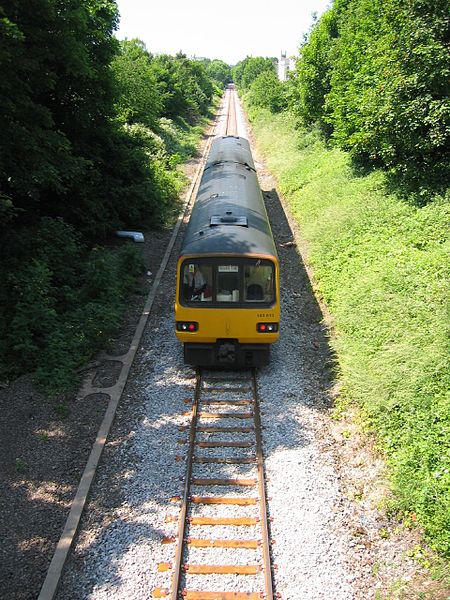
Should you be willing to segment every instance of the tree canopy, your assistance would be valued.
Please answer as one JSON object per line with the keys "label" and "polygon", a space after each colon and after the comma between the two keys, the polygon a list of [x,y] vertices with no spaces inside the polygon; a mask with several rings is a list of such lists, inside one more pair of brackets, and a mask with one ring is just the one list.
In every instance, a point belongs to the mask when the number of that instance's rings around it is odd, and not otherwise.
{"label": "tree canopy", "polygon": [[450,104],[448,97],[449,64],[448,59],[448,3],[442,0],[430,3],[422,0],[411,0],[405,3],[398,0],[335,0],[333,6],[313,27],[308,38],[302,47],[297,65],[296,90],[294,108],[305,124],[318,123],[337,145],[349,151],[360,161],[385,168],[422,201],[427,198],[427,188],[436,189],[448,185],[449,159]]}
{"label": "tree canopy", "polygon": [[176,170],[177,163],[195,149],[192,139],[193,126],[208,112],[216,86],[203,64],[183,56],[153,56],[138,39],[120,42],[113,37],[118,17],[115,0],[5,0],[0,7],[0,119],[0,274],[0,377],[27,371],[39,373],[40,380],[60,389],[73,380],[74,370],[90,353],[103,345],[118,322],[121,304],[130,285],[130,273],[139,272],[139,262],[130,250],[113,254],[99,247],[115,229],[125,227],[146,228],[162,226],[176,210],[181,175]]}
{"label": "tree canopy", "polygon": [[275,72],[275,58],[255,57],[247,57],[232,68],[233,79],[239,88],[246,92],[261,73],[265,72]]}

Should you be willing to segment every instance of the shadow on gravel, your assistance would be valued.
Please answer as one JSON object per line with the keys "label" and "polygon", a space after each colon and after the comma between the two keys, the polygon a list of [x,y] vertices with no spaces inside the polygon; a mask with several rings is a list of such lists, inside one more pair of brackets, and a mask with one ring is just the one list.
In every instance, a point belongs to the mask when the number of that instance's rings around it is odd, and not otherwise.
{"label": "shadow on gravel", "polygon": [[[161,543],[164,536],[176,534],[176,525],[164,524],[165,515],[178,515],[179,505],[170,502],[171,496],[182,495],[185,466],[183,461],[177,462],[176,456],[186,451],[178,441],[189,436],[177,428],[183,422],[180,415],[189,408],[183,400],[193,397],[194,370],[183,366],[181,346],[175,339],[172,311],[172,304],[177,248],[175,248],[152,312],[152,321],[130,375],[130,382],[118,410],[115,427],[101,460],[104,465],[116,465],[99,471],[75,551],[68,564],[57,600],[75,600],[88,597],[125,597],[131,577],[137,580],[132,586],[154,584],[157,561],[167,560],[167,552]],[[263,192],[281,263],[282,331],[280,342],[274,345],[271,364],[258,372],[264,420],[271,419],[269,429],[278,431],[275,440],[266,429],[264,444],[267,459],[275,452],[308,446],[311,442],[311,432],[307,422],[303,422],[294,411],[299,404],[311,411],[324,411],[331,406],[334,359],[329,346],[322,312],[313,292],[310,280],[276,191],[272,190]],[[237,474],[237,466],[223,465],[219,472],[216,467],[214,476],[226,478]],[[251,465],[239,465],[239,476],[247,477],[255,467]],[[221,486],[219,493],[225,495],[233,492]],[[147,556],[146,571],[142,570],[143,555]],[[146,589],[143,593],[146,598],[152,591]],[[166,573],[166,583],[171,579]]]}
{"label": "shadow on gravel", "polygon": [[287,219],[279,197],[275,188],[263,192],[268,213],[281,264],[281,338],[279,343],[274,345],[273,350],[272,362],[268,369],[273,370],[277,364],[287,360],[297,368],[297,375],[304,385],[304,394],[301,399],[314,409],[324,409],[332,407],[332,389],[335,383],[335,374],[337,367],[335,354],[329,344],[328,329],[324,322],[324,315],[314,293],[309,275],[295,240],[295,235]]}

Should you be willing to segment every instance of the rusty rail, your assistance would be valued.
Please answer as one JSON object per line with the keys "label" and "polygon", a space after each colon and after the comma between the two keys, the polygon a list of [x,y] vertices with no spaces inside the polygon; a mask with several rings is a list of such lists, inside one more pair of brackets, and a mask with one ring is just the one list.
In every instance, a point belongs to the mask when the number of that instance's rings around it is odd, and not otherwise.
{"label": "rusty rail", "polygon": [[[169,521],[178,519],[178,530],[176,538],[164,538],[163,543],[177,543],[174,563],[161,563],[158,568],[161,572],[172,571],[171,589],[156,588],[152,597],[162,598],[170,596],[171,600],[182,598],[256,598],[270,600],[274,599],[270,545],[270,532],[266,497],[261,422],[256,373],[253,369],[248,380],[231,376],[221,378],[204,376],[199,368],[196,375],[191,411],[182,414],[191,416],[186,456],[186,468],[183,493],[178,517],[168,517]],[[254,576],[263,573],[264,584],[262,579],[255,581],[255,587],[264,585],[264,589],[258,589],[247,592],[225,591],[217,592],[186,589],[183,584],[186,575],[215,575],[226,574],[245,577]],[[253,564],[200,564],[197,560],[193,565],[185,560],[185,551],[189,548],[230,548],[254,550],[259,553],[261,560],[249,561]],[[244,427],[210,427],[199,424],[201,419],[211,419],[213,414],[217,420],[242,417],[243,413],[227,412],[206,413],[201,410],[203,405],[228,406],[231,401],[239,411],[240,403],[226,398],[220,400],[220,393],[245,395],[246,404],[250,403],[250,411],[243,414],[253,423]],[[196,526],[210,527],[212,532],[215,526],[232,526],[243,532],[232,539],[205,538],[190,536],[191,527]],[[220,486],[233,486],[236,490],[255,489],[253,496],[224,496],[216,492],[210,495],[191,495],[191,486],[213,487]],[[194,505],[227,505],[232,507],[232,516],[222,517],[190,516]],[[207,457],[196,456],[197,449],[211,449],[219,447],[240,450],[254,448],[253,456]],[[253,464],[256,471],[256,477],[224,477],[220,469],[223,464]],[[247,440],[236,442],[227,441],[203,442],[198,440],[198,434],[219,434],[245,433]],[[195,464],[218,465],[214,476],[200,477],[195,475]],[[244,516],[238,511],[247,506],[253,506],[260,511],[258,516]],[[256,527],[258,539],[250,539],[246,532],[249,527]],[[223,381],[229,385],[222,386]]]}

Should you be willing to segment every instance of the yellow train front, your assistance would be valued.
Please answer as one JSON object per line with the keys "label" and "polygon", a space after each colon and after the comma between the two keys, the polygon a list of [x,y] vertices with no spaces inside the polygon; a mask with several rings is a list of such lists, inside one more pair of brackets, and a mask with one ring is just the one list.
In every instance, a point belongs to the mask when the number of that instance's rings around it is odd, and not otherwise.
{"label": "yellow train front", "polygon": [[226,136],[214,139],[203,173],[199,189],[178,259],[175,313],[177,338],[184,344],[184,360],[189,365],[238,368],[267,365],[270,357],[270,345],[278,339],[280,320],[279,285],[279,262],[248,142],[242,137]]}

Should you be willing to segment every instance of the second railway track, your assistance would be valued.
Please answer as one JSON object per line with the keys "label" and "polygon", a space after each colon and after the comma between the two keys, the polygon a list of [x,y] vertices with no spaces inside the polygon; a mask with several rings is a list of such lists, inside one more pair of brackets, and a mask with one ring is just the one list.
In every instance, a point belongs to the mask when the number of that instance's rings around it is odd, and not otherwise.
{"label": "second railway track", "polygon": [[186,460],[186,470],[183,495],[172,499],[177,509],[167,519],[178,522],[177,537],[163,539],[163,543],[175,544],[173,562],[159,564],[159,571],[167,571],[171,586],[153,590],[153,597],[158,598],[197,600],[273,600],[273,589],[269,522],[267,514],[260,410],[255,370],[240,372],[218,372],[198,370],[193,396],[185,399],[189,408],[184,415],[191,422],[179,430],[186,435],[180,441],[180,448],[186,448],[185,456],[178,456],[177,460]]}

